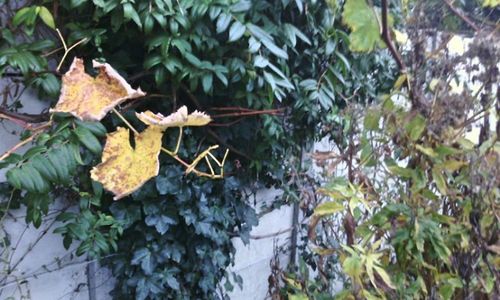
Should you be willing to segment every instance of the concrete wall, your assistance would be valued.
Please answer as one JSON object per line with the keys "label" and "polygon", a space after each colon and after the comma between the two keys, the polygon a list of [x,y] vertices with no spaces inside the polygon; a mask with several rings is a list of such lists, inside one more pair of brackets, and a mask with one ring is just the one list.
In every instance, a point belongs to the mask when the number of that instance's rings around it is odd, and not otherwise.
{"label": "concrete wall", "polygon": [[[54,220],[60,209],[68,205],[63,201],[57,201],[39,229],[26,225],[24,221],[25,209],[13,210],[3,221],[3,230],[0,234],[0,238],[8,235],[13,244],[0,254],[0,299],[24,299],[47,300],[67,299],[84,300],[97,300],[112,299],[108,294],[114,282],[109,270],[98,267],[98,263],[89,261],[84,257],[74,257],[71,252],[64,249],[60,235],[51,234],[58,225]],[[234,239],[234,244],[237,249],[235,266],[230,267],[232,271],[243,277],[243,289],[236,288],[231,294],[231,299],[265,299],[267,292],[270,263],[275,247],[286,248],[289,242],[292,213],[291,206],[282,208],[262,216],[259,225],[250,233],[254,238],[249,245],[245,245],[238,239]],[[0,126],[0,155],[19,142],[17,134],[22,128],[8,121],[4,121]],[[22,102],[27,106],[21,111],[29,113],[38,113],[46,107],[46,103],[39,101],[33,94],[25,93]],[[267,202],[271,202],[279,192],[274,190],[258,192],[256,208]],[[289,258],[287,254],[281,254],[280,263],[286,264]],[[5,180],[5,169],[0,174],[0,182]],[[7,83],[0,80],[0,93]],[[7,269],[16,266],[5,279]],[[266,236],[281,231],[285,232],[275,236]]]}

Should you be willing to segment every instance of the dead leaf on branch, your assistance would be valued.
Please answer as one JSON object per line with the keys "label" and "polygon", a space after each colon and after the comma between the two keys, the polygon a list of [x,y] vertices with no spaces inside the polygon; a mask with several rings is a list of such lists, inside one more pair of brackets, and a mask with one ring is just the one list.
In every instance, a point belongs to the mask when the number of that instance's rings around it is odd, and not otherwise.
{"label": "dead leaf on branch", "polygon": [[68,72],[63,75],[61,95],[58,102],[51,112],[64,112],[69,113],[82,120],[89,121],[99,121],[111,110],[117,105],[127,100],[144,96],[145,94],[140,88],[135,90],[110,65],[93,61],[93,67],[98,69],[99,73],[95,78],[85,73],[83,59],[75,58],[72,63]]}
{"label": "dead leaf on branch", "polygon": [[158,126],[164,129],[171,127],[199,126],[203,126],[208,124],[211,120],[210,116],[202,112],[196,111],[190,114],[188,114],[187,106],[181,106],[176,112],[169,115],[165,117],[160,113],[155,114],[150,111],[140,113],[136,113],[137,117],[144,123],[151,126]]}
{"label": "dead leaf on branch", "polygon": [[135,149],[132,148],[129,141],[130,130],[120,127],[114,132],[107,135],[107,139],[102,156],[102,163],[93,168],[91,172],[91,178],[96,181],[102,183],[105,188],[115,194],[114,200],[118,200],[130,194],[138,189],[148,180],[158,175],[159,167],[159,161],[158,157],[161,149],[161,145],[163,129],[159,127],[151,126],[138,135],[135,135]]}

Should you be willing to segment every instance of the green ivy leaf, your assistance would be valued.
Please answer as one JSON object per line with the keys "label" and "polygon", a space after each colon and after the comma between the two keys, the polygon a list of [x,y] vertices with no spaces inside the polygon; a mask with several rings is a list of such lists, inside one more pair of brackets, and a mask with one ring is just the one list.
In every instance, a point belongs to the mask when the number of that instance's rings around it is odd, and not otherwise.
{"label": "green ivy leaf", "polygon": [[337,202],[326,202],[319,205],[315,208],[314,213],[313,215],[318,216],[320,217],[329,215],[342,211],[346,210],[345,209],[343,205]]}
{"label": "green ivy leaf", "polygon": [[420,138],[424,131],[426,126],[426,119],[421,114],[417,114],[417,115],[413,117],[411,121],[407,124],[405,125],[405,129],[409,136],[412,141],[416,141]]}
{"label": "green ivy leaf", "polygon": [[57,182],[58,178],[58,175],[56,170],[52,165],[48,159],[41,155],[37,155],[31,159],[29,163],[46,179],[51,182]]}
{"label": "green ivy leaf", "polygon": [[29,19],[34,19],[36,16],[36,12],[34,8],[35,7],[24,7],[17,11],[12,20],[12,25],[16,27],[23,23],[24,23]]}
{"label": "green ivy leaf", "polygon": [[230,14],[222,13],[221,13],[218,18],[216,25],[216,31],[217,33],[221,33],[225,31],[228,27],[231,21],[232,17]]}

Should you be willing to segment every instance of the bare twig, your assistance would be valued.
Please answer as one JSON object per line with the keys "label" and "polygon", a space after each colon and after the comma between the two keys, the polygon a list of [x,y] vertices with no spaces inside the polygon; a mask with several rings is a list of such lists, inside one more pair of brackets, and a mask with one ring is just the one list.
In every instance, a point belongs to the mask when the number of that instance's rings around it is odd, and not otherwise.
{"label": "bare twig", "polygon": [[[177,143],[176,144],[176,148],[173,152],[169,150],[164,147],[161,147],[161,151],[165,153],[177,161],[181,164],[186,168],[186,174],[193,173],[201,177],[208,177],[213,179],[222,178],[224,174],[223,171],[224,164],[229,150],[226,150],[222,163],[215,159],[221,170],[219,174],[215,174],[214,172],[208,173],[197,170],[196,167],[200,161],[208,155],[212,156],[210,151],[218,148],[218,145],[209,147],[209,148],[195,158],[195,160],[190,164],[180,158],[177,154],[180,144],[182,137],[182,127],[179,127],[180,131]],[[141,134],[125,119],[125,117],[113,107],[112,111],[124,122],[127,127],[137,135]],[[212,168],[210,162],[206,162],[211,170]]]}
{"label": "bare twig", "polygon": [[26,123],[41,123],[49,120],[50,116],[48,113],[36,114],[32,114],[18,113],[10,111],[7,109],[0,107],[0,119],[5,118],[3,119],[8,119],[12,121],[18,120],[22,121]]}
{"label": "bare twig", "polygon": [[36,128],[36,130],[31,136],[20,142],[0,156],[0,161],[4,160],[6,158],[23,146],[29,143],[30,142],[37,136],[46,128],[50,127],[52,124],[52,122],[49,122],[45,124]]}
{"label": "bare twig", "polygon": [[382,0],[382,37],[388,48],[391,54],[396,61],[401,72],[405,73],[407,68],[400,54],[394,45],[392,41],[391,35],[388,23],[388,4],[389,0]]}
{"label": "bare twig", "polygon": [[[251,157],[249,155],[242,152],[237,149],[223,140],[220,136],[211,129],[209,128],[205,128],[206,131],[207,129],[208,134],[212,136],[218,143],[224,146],[230,150],[234,153],[251,161]],[[191,93],[187,87],[181,84],[181,88],[185,91],[188,96],[188,97],[195,105],[199,110],[203,110],[203,109],[200,103],[196,97]]]}
{"label": "bare twig", "polygon": [[260,110],[242,111],[227,113],[212,115],[211,116],[212,118],[233,117],[247,116],[256,115],[272,115],[283,114],[283,109],[270,109],[268,110]]}
{"label": "bare twig", "polygon": [[443,0],[452,12],[460,18],[472,28],[477,32],[480,31],[480,28],[473,22],[464,14],[455,7],[453,5],[449,0]]}

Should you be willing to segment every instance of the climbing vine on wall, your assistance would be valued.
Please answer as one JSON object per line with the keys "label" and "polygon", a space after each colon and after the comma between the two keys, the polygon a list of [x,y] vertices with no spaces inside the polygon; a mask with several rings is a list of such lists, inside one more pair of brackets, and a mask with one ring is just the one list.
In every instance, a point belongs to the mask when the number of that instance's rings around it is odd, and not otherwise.
{"label": "climbing vine on wall", "polygon": [[[367,103],[375,99],[377,91],[390,88],[394,79],[394,65],[386,53],[360,57],[349,52],[349,38],[339,17],[324,1],[195,1],[191,0],[119,1],[35,1],[26,5],[7,0],[2,7],[0,51],[0,72],[10,88],[7,99],[0,107],[3,122],[15,122],[23,131],[24,143],[31,148],[23,155],[12,153],[2,159],[2,168],[22,165],[17,172],[41,175],[22,182],[14,181],[18,189],[5,188],[4,208],[15,207],[21,202],[27,207],[26,221],[40,226],[47,210],[57,197],[80,207],[78,212],[63,211],[58,218],[63,224],[55,231],[64,236],[65,246],[78,241],[77,254],[102,255],[115,252],[107,261],[117,279],[114,295],[119,299],[209,298],[224,297],[223,284],[228,291],[240,279],[225,271],[235,257],[231,238],[238,237],[248,243],[250,229],[258,222],[247,194],[259,188],[293,181],[288,164],[300,154],[299,150],[335,127],[339,108],[346,105],[354,94]],[[129,99],[117,105],[114,112],[90,121],[56,114],[50,119],[50,114],[27,115],[18,111],[23,105],[23,94],[14,92],[28,87],[55,106],[61,90],[61,72],[70,69],[74,57],[83,58],[89,76],[84,80],[91,82],[98,79],[89,63],[95,58],[101,64],[107,63],[133,87],[139,86],[146,94],[138,100]],[[117,161],[107,154],[105,136],[109,131],[130,159],[134,157],[147,126],[157,126],[166,132],[161,137],[164,150],[158,159],[159,173],[122,200],[114,202],[110,193],[90,177],[92,168],[102,163],[92,174],[101,182],[100,169]],[[169,114],[175,111],[189,119],[188,112],[204,111],[214,120],[205,126],[194,129],[183,126],[169,127]],[[285,201],[295,198],[292,182]],[[111,183],[107,189],[125,197]],[[175,158],[193,158],[184,164]],[[224,163],[226,147],[230,151]],[[371,72],[375,65],[379,72]],[[219,150],[210,145],[221,145]],[[145,113],[136,116],[133,111]]]}

